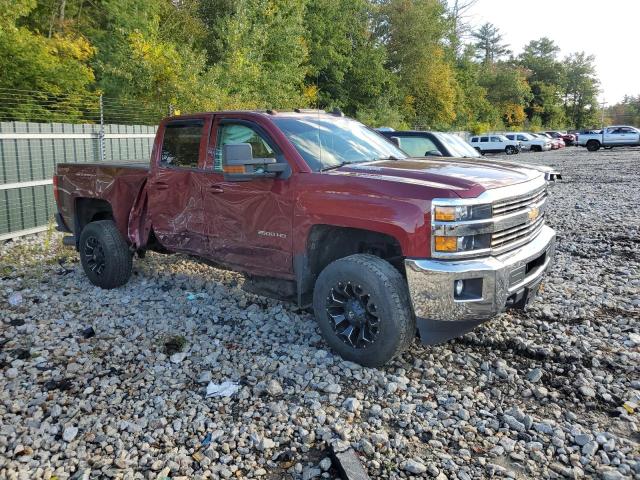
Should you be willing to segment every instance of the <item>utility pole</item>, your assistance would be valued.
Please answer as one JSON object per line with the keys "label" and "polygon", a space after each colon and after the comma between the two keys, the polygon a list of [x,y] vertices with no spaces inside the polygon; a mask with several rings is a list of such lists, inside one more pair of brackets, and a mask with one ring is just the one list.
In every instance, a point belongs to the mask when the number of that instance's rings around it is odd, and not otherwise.
{"label": "utility pole", "polygon": [[604,100],[603,100],[600,105],[601,105],[601,126],[604,131],[604,119],[605,105],[608,103]]}

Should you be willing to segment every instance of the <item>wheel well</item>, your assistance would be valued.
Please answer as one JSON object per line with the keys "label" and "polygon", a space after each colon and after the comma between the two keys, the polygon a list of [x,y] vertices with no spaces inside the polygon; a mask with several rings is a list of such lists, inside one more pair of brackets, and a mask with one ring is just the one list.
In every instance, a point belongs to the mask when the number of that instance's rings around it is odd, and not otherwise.
{"label": "wheel well", "polygon": [[111,205],[106,201],[101,199],[87,198],[76,199],[75,212],[75,233],[78,238],[83,228],[89,223],[93,221],[113,219],[113,211]]}
{"label": "wheel well", "polygon": [[311,230],[307,240],[307,247],[304,255],[296,256],[295,265],[299,303],[302,302],[302,297],[311,292],[318,276],[325,267],[335,260],[357,253],[368,253],[389,261],[405,277],[404,263],[400,244],[394,237],[381,233],[362,229],[324,225],[314,225]]}

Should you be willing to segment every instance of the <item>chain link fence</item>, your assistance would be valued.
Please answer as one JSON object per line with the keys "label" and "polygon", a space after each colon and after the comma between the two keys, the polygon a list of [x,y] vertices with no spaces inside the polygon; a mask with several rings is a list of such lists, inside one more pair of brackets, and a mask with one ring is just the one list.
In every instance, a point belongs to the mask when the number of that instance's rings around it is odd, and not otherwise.
{"label": "chain link fence", "polygon": [[52,176],[57,163],[133,162],[147,162],[150,156],[157,125],[160,119],[172,110],[170,106],[163,108],[106,98],[99,95],[54,95],[43,92],[0,89],[0,241],[44,230],[51,221],[55,208],[52,191]]}

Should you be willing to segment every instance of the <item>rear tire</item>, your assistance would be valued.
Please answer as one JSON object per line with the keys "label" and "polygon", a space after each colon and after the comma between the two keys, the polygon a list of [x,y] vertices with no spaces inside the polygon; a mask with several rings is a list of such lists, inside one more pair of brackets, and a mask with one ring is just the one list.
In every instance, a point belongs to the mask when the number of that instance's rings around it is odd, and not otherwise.
{"label": "rear tire", "polygon": [[542,147],[538,145],[532,145],[531,147],[531,151],[534,152],[542,152]]}
{"label": "rear tire", "polygon": [[413,312],[406,282],[400,273],[392,265],[378,257],[366,254],[355,254],[332,262],[320,274],[315,284],[313,301],[314,313],[322,333],[328,345],[343,358],[367,367],[377,367],[384,364],[405,350],[414,339],[416,332],[416,321]]}
{"label": "rear tire", "polygon": [[91,283],[105,289],[112,289],[126,284],[132,273],[132,255],[125,240],[118,230],[114,222],[110,220],[102,220],[89,223],[84,227],[81,233],[79,246],[82,266]]}
{"label": "rear tire", "polygon": [[600,149],[600,142],[596,140],[589,140],[586,144],[587,151],[594,152]]}

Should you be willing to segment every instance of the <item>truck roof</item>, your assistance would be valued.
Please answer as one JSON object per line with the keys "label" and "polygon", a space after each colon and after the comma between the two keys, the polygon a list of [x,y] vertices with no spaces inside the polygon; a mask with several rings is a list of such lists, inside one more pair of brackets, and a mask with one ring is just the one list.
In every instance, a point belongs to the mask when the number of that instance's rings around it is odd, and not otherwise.
{"label": "truck roof", "polygon": [[304,109],[300,108],[292,111],[280,111],[268,109],[266,110],[232,110],[214,111],[193,113],[168,117],[168,119],[190,118],[205,115],[220,115],[225,114],[230,115],[254,115],[270,117],[290,117],[318,116],[331,117],[344,117],[344,114],[338,109],[329,112],[319,109]]}

